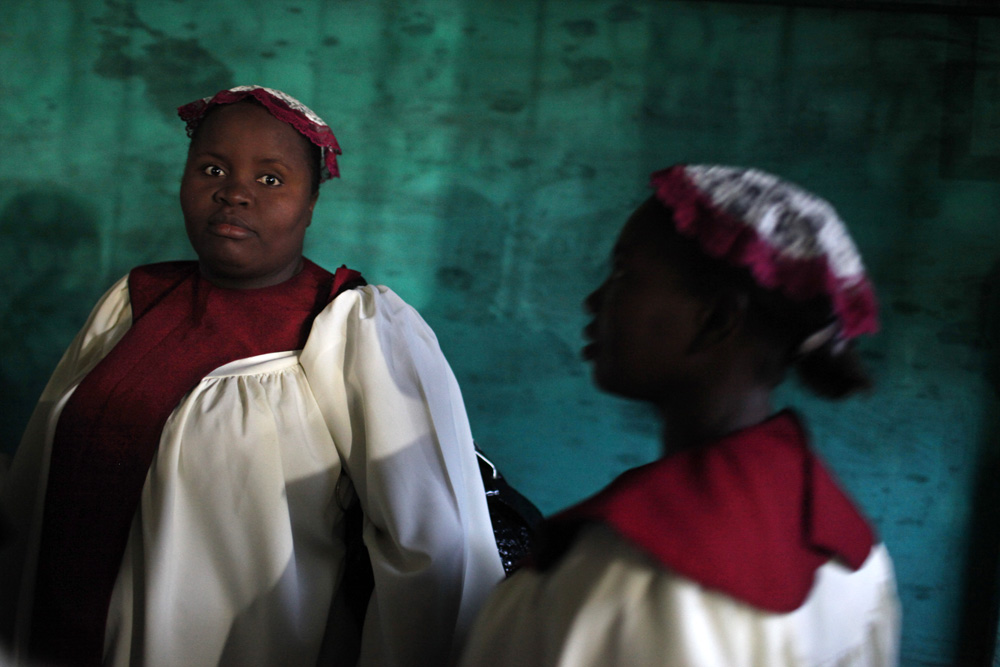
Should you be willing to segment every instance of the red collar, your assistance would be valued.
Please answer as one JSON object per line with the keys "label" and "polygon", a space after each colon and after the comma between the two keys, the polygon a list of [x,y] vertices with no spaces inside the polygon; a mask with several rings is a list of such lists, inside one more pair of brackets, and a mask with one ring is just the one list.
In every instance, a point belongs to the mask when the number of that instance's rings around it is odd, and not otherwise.
{"label": "red collar", "polygon": [[581,523],[603,522],[669,568],[694,581],[765,610],[784,613],[799,608],[811,590],[816,569],[834,557],[855,571],[866,559],[875,539],[873,530],[807,444],[807,436],[796,415],[785,410],[765,422],[729,435],[698,450],[686,451],[626,472],[599,494],[553,517],[546,525],[555,536],[555,553],[563,551]]}

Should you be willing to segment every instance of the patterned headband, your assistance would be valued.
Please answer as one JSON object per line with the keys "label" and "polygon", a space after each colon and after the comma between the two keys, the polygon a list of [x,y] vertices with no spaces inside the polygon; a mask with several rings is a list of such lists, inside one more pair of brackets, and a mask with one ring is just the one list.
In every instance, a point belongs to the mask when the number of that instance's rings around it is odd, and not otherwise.
{"label": "patterned headband", "polygon": [[239,86],[218,92],[214,96],[196,100],[178,108],[178,114],[186,123],[187,135],[191,136],[209,110],[215,106],[235,103],[248,97],[252,97],[262,104],[275,118],[290,125],[321,149],[320,182],[340,176],[336,156],[342,152],[333,133],[327,124],[310,109],[294,98],[280,91],[255,85]]}
{"label": "patterned headband", "polygon": [[651,185],[658,200],[673,210],[674,223],[681,234],[696,239],[706,254],[747,269],[761,286],[780,291],[791,299],[805,300],[824,295],[830,302],[836,325],[825,338],[835,336],[841,341],[878,330],[877,302],[859,254],[844,224],[828,202],[776,176],[754,169],[699,165],[677,165],[651,174]]}

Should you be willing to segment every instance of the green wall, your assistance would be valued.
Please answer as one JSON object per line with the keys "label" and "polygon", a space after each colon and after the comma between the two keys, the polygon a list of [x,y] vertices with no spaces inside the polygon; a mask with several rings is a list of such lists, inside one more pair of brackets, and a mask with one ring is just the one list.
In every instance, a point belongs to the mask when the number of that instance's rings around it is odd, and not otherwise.
{"label": "green wall", "polygon": [[712,2],[584,0],[214,0],[5,1],[0,34],[0,328],[2,363],[0,446],[13,452],[29,410],[62,350],[108,285],[135,264],[190,256],[175,196],[187,142],[175,106],[240,82],[284,88],[329,120],[343,146],[342,179],[323,186],[306,254],[329,269],[345,263],[394,288],[432,322],[462,384],[477,440],[516,485],[550,513],[596,490],[622,470],[656,456],[657,424],[644,408],[596,393],[579,358],[583,297],[601,281],[611,243],[628,212],[644,197],[648,172],[678,161],[755,165],[784,175],[831,199],[852,228],[878,288],[884,312],[883,332],[862,346],[879,383],[872,395],[831,406],[787,387],[781,398],[801,407],[833,468],[868,511],[894,555],[904,607],[904,665],[958,664],[990,649],[996,626],[998,494],[992,481],[1000,458],[997,349],[1000,314],[1000,17],[887,5],[877,11]]}

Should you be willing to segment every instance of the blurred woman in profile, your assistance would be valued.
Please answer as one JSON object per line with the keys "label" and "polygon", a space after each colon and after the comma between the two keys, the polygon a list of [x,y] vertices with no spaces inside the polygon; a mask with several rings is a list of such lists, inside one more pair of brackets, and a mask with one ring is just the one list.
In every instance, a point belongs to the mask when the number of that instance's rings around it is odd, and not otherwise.
{"label": "blurred woman in profile", "polygon": [[[462,396],[432,331],[416,312],[386,287],[367,285],[358,273],[343,267],[332,273],[303,257],[303,244],[322,181],[337,175],[338,146],[330,127],[304,105],[280,91],[244,85],[180,107],[191,141],[179,193],[185,228],[198,260],[138,266],[105,294],[57,367],[32,417],[0,496],[14,533],[0,552],[0,631],[17,656],[55,665],[443,665],[449,661],[483,599],[503,575]],[[347,605],[345,508],[359,501],[375,585],[358,619]]]}
{"label": "blurred woman in profile", "polygon": [[498,587],[476,624],[462,664],[468,666],[693,666],[892,665],[897,662],[900,614],[891,559],[870,525],[811,448],[802,418],[794,410],[773,407],[772,392],[794,368],[806,388],[834,400],[871,386],[853,346],[854,337],[877,330],[876,299],[854,244],[830,204],[792,184],[759,170],[683,164],[652,174],[653,195],[629,217],[613,250],[611,274],[585,302],[593,318],[585,333],[590,342],[583,351],[602,390],[654,405],[662,419],[662,459],[627,472],[595,496],[546,521],[533,562]]}

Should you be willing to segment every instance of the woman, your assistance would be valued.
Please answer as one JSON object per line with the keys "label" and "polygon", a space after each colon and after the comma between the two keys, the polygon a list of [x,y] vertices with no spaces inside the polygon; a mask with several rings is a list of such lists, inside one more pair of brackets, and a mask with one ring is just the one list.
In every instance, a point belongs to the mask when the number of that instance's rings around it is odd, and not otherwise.
{"label": "woman", "polygon": [[869,385],[850,341],[877,328],[875,300],[856,249],[830,205],[783,180],[757,170],[679,165],[653,174],[654,194],[629,218],[614,249],[612,274],[585,302],[593,316],[584,353],[602,390],[655,405],[663,420],[663,458],[627,472],[594,497],[546,522],[533,564],[501,584],[475,625],[462,664],[475,665],[669,665],[673,666],[888,665],[896,661],[900,617],[891,560],[868,523],[810,449],[801,419],[791,410],[773,411],[772,391],[794,367],[805,384],[827,398],[839,398]]}
{"label": "woman", "polygon": [[[192,139],[179,193],[187,232],[199,260],[137,267],[106,293],[56,369],[37,407],[3,489],[3,507],[15,524],[15,539],[3,554],[0,597],[4,632],[18,655],[54,664],[183,665],[445,664],[487,591],[503,577],[461,394],[432,332],[415,311],[384,286],[366,286],[358,273],[342,268],[332,275],[301,255],[321,181],[337,175],[337,143],[328,126],[301,103],[278,91],[246,85],[179,108]],[[345,602],[345,509],[357,497],[376,583],[359,633]]]}

